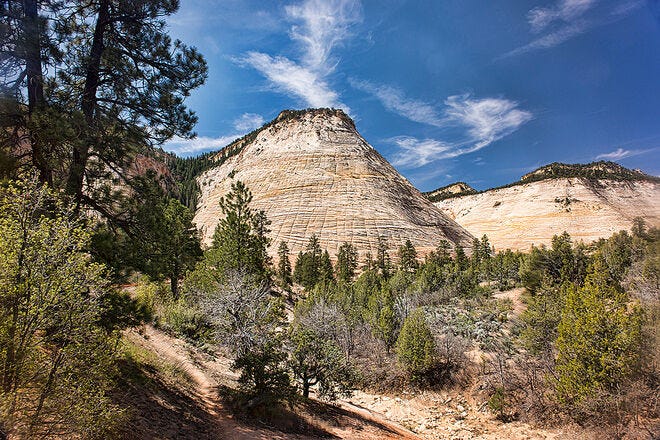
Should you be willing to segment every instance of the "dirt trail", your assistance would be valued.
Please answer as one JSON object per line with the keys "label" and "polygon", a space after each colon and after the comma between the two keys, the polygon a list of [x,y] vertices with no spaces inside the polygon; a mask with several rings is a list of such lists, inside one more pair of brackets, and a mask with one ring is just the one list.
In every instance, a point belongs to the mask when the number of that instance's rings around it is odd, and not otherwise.
{"label": "dirt trail", "polygon": [[569,431],[537,429],[521,422],[503,423],[496,420],[483,405],[455,392],[428,392],[388,396],[358,391],[351,398],[341,401],[338,407],[329,407],[320,403],[312,403],[312,408],[319,408],[318,413],[308,408],[301,418],[329,434],[324,436],[285,433],[263,427],[247,424],[233,418],[232,414],[223,406],[217,394],[218,385],[234,385],[237,377],[230,369],[230,361],[225,358],[206,355],[180,339],[174,338],[148,325],[140,335],[131,331],[131,339],[169,363],[175,365],[186,373],[192,381],[197,400],[209,415],[198,429],[205,433],[205,437],[189,437],[181,433],[159,433],[158,439],[181,438],[198,438],[240,440],[313,440],[324,438],[359,440],[392,439],[414,440],[427,439],[481,439],[485,440],[508,439],[522,439],[547,440],[581,438]]}
{"label": "dirt trail", "polygon": [[[208,427],[209,438],[233,440],[313,440],[321,437],[298,434],[292,434],[246,425],[236,420],[220,403],[217,393],[218,384],[230,382],[236,380],[236,375],[229,370],[229,363],[228,359],[206,358],[195,349],[180,339],[174,338],[150,326],[146,326],[141,335],[133,333],[135,342],[155,353],[161,358],[185,371],[194,383],[195,391],[200,401],[214,421],[216,426]],[[393,439],[418,440],[422,438],[386,419],[376,412],[344,401],[339,408],[324,420],[312,420],[335,438],[360,440],[375,439]]]}
{"label": "dirt trail", "polygon": [[165,360],[176,365],[188,374],[195,384],[196,393],[206,409],[216,423],[216,427],[208,427],[210,438],[216,438],[236,440],[282,440],[289,439],[304,440],[313,439],[312,437],[297,435],[285,435],[269,430],[253,428],[239,423],[219,404],[216,388],[219,384],[213,376],[214,370],[205,371],[199,364],[203,362],[200,358],[194,359],[195,353],[184,341],[170,336],[150,326],[146,326],[142,333],[144,346],[152,351]]}

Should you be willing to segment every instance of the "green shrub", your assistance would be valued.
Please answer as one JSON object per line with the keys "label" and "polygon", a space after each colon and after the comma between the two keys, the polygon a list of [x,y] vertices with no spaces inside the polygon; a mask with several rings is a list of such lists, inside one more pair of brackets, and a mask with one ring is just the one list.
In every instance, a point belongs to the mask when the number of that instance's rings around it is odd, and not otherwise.
{"label": "green shrub", "polygon": [[498,419],[502,419],[504,416],[506,404],[505,392],[502,387],[497,387],[493,393],[490,397],[487,403],[490,410],[495,413]]}
{"label": "green shrub", "polygon": [[583,288],[579,288],[572,286],[566,289],[561,321],[558,326],[558,334],[556,346],[558,353],[556,370],[558,374],[557,390],[560,402],[567,404],[577,403],[599,391],[610,391],[615,389],[638,367],[642,318],[641,307],[629,303],[627,294],[606,283],[606,267],[603,261],[597,257]]}
{"label": "green shrub", "polygon": [[434,365],[436,355],[434,339],[425,317],[422,309],[415,309],[405,320],[396,344],[397,357],[399,361],[411,375],[414,380],[422,379],[424,375],[430,371]]}
{"label": "green shrub", "polygon": [[134,297],[138,304],[146,310],[153,316],[156,314],[156,309],[158,305],[162,300],[162,292],[158,283],[150,282],[147,277],[144,277],[139,280],[134,292]]}
{"label": "green shrub", "polygon": [[211,332],[210,327],[198,309],[187,302],[185,298],[181,298],[176,301],[169,301],[162,306],[161,316],[163,328],[175,334],[197,341],[205,340]]}
{"label": "green shrub", "polygon": [[168,286],[163,283],[151,282],[146,277],[139,280],[134,295],[138,305],[148,311],[155,325],[173,334],[187,338],[194,341],[205,341],[210,335],[210,325],[196,306],[192,305],[185,295],[174,300]]}

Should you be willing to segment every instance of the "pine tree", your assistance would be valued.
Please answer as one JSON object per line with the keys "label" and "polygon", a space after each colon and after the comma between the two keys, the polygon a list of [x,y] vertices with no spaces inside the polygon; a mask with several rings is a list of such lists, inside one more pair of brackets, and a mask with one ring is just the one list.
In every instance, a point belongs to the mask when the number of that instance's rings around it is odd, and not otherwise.
{"label": "pine tree", "polygon": [[168,199],[158,214],[161,219],[160,224],[161,228],[158,232],[159,254],[154,256],[158,262],[158,271],[169,277],[172,294],[175,300],[178,298],[178,291],[179,281],[187,271],[194,269],[196,263],[202,254],[198,232],[193,222],[194,214],[176,199]]}
{"label": "pine tree", "polygon": [[388,251],[389,249],[388,245],[387,240],[384,236],[378,236],[377,245],[377,249],[376,260],[375,264],[380,273],[385,279],[389,278],[391,271],[391,263]]}
{"label": "pine tree", "polygon": [[414,272],[418,269],[419,265],[417,258],[417,252],[410,240],[406,240],[405,244],[399,247],[398,253],[399,265],[399,270],[406,272]]}
{"label": "pine tree", "polygon": [[436,249],[427,255],[426,260],[429,262],[442,266],[451,262],[451,256],[450,252],[451,248],[451,244],[446,240],[441,240],[440,244],[436,248]]}
{"label": "pine tree", "polygon": [[365,255],[364,263],[362,267],[363,272],[375,270],[377,269],[375,260],[374,260],[372,255],[371,252],[367,252]]}
{"label": "pine tree", "polygon": [[306,252],[311,255],[317,267],[320,266],[320,262],[322,255],[322,250],[320,244],[319,238],[314,233],[310,238],[306,247]]}
{"label": "pine tree", "polygon": [[461,245],[456,245],[455,250],[455,258],[454,262],[457,271],[465,271],[468,266],[468,260],[464,250]]}
{"label": "pine tree", "polygon": [[253,211],[251,207],[252,195],[248,188],[240,181],[236,181],[231,186],[230,192],[220,200],[220,207],[225,217],[219,222],[214,234],[212,247],[207,251],[207,255],[220,271],[239,270],[260,280],[268,279],[268,270],[269,258],[267,252],[269,241],[267,235],[269,222],[262,211]]}
{"label": "pine tree", "polygon": [[389,286],[384,286],[379,289],[373,290],[369,298],[368,307],[368,318],[372,331],[373,336],[381,340],[385,343],[386,349],[389,352],[396,342],[397,336],[396,332],[398,327],[394,310],[394,296]]}
{"label": "pine tree", "polygon": [[320,263],[319,272],[319,277],[320,281],[324,281],[326,282],[335,280],[333,275],[334,271],[329,254],[327,250],[325,250],[322,255]]}
{"label": "pine tree", "polygon": [[0,19],[8,51],[2,62],[3,72],[11,73],[0,78],[0,88],[5,96],[13,100],[10,122],[11,129],[2,133],[22,132],[24,137],[13,142],[23,142],[27,138],[33,164],[39,170],[40,180],[67,190],[77,204],[90,205],[106,217],[121,217],[116,201],[122,195],[109,187],[110,179],[118,176],[128,184],[131,180],[126,166],[137,152],[145,152],[149,145],[158,144],[175,135],[190,137],[197,117],[183,103],[191,90],[204,83],[207,73],[206,63],[197,51],[171,39],[167,33],[165,18],[177,11],[179,4],[175,1],[146,0],[141,2],[102,0],[91,2],[75,0],[42,2],[31,0],[23,2],[10,2],[0,9]]}
{"label": "pine tree", "polygon": [[629,299],[626,293],[611,284],[606,265],[601,255],[597,253],[583,288],[572,285],[565,289],[563,306],[556,345],[558,382],[557,387],[561,401],[565,403],[577,403],[600,390],[611,391],[618,387],[624,379],[632,374],[637,366],[640,355],[642,312],[639,306],[629,304]]}
{"label": "pine tree", "polygon": [[355,374],[352,367],[343,354],[341,350],[334,341],[325,338],[314,329],[297,323],[293,325],[289,338],[291,349],[291,354],[289,362],[294,378],[298,380],[302,389],[302,396],[308,398],[311,387],[318,385],[318,389],[320,397],[333,401],[340,397],[348,397],[351,393],[351,388],[355,381]]}
{"label": "pine tree", "polygon": [[291,265],[289,258],[289,251],[287,243],[285,241],[281,241],[278,248],[278,266],[277,275],[280,287],[285,290],[290,290],[293,282],[292,272]]}
{"label": "pine tree", "polygon": [[472,253],[470,259],[470,266],[474,269],[478,269],[483,258],[483,255],[481,246],[481,242],[476,237],[472,241]]}
{"label": "pine tree", "polygon": [[350,283],[355,275],[358,264],[358,253],[356,248],[351,244],[345,241],[340,247],[337,256],[336,273],[338,280],[339,280],[345,283]]}
{"label": "pine tree", "polygon": [[415,309],[405,320],[396,343],[397,357],[410,374],[414,380],[418,380],[422,378],[427,371],[434,365],[436,354],[435,343],[422,309]]}
{"label": "pine tree", "polygon": [[[318,237],[314,234],[309,239],[305,252],[299,253],[294,270],[294,279],[306,289],[310,291],[321,279],[322,264],[323,254]],[[327,270],[327,266],[322,269]],[[332,270],[330,263],[330,272]]]}

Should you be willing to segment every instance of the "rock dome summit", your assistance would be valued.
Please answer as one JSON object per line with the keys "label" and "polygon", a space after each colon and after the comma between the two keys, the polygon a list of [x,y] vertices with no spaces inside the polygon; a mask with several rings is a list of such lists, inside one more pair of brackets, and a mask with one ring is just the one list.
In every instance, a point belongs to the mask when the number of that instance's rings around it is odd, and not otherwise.
{"label": "rock dome summit", "polygon": [[353,243],[363,257],[368,251],[375,255],[379,235],[385,237],[392,250],[409,239],[422,254],[435,248],[443,240],[469,247],[473,238],[469,233],[437,208],[400,174],[357,132],[354,122],[342,110],[326,109],[313,109],[301,111],[283,111],[276,119],[226,147],[216,155],[222,164],[206,171],[197,178],[201,193],[194,221],[201,230],[204,243],[210,244],[215,227],[222,216],[218,200],[230,190],[232,182],[239,180],[246,184],[254,195],[252,206],[256,209],[263,209],[271,223],[271,253],[274,254],[278,243],[285,240],[294,255],[304,248],[309,238],[316,233],[322,246],[334,256],[343,242]]}

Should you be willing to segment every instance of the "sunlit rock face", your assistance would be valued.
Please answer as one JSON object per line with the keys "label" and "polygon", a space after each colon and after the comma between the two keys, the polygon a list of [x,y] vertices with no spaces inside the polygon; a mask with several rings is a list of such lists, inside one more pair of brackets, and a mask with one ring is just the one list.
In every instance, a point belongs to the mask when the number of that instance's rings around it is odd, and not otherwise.
{"label": "sunlit rock face", "polygon": [[303,248],[312,234],[318,235],[322,247],[327,249],[333,258],[342,242],[348,242],[357,247],[362,259],[367,252],[376,253],[377,236],[385,236],[392,250],[409,239],[421,253],[434,249],[443,239],[468,247],[471,243],[471,235],[441,212],[404,178],[372,147],[358,133],[352,120],[340,110],[319,109],[299,112],[286,111],[259,131],[229,146],[217,156],[228,155],[226,151],[240,151],[218,166],[207,171],[197,178],[202,192],[194,220],[203,233],[203,242],[207,245],[211,243],[214,230],[222,215],[218,200],[229,191],[232,183],[239,180],[246,184],[254,195],[252,207],[264,210],[270,222],[271,254],[275,254],[279,241],[286,241],[293,255]]}
{"label": "sunlit rock face", "polygon": [[438,201],[435,205],[475,236],[486,234],[496,249],[528,250],[532,244],[550,244],[553,235],[567,231],[576,242],[581,240],[586,243],[605,238],[621,230],[629,230],[635,217],[643,217],[649,225],[660,226],[660,183],[649,175],[649,179],[628,180],[590,179],[582,177],[564,178],[552,178]]}

